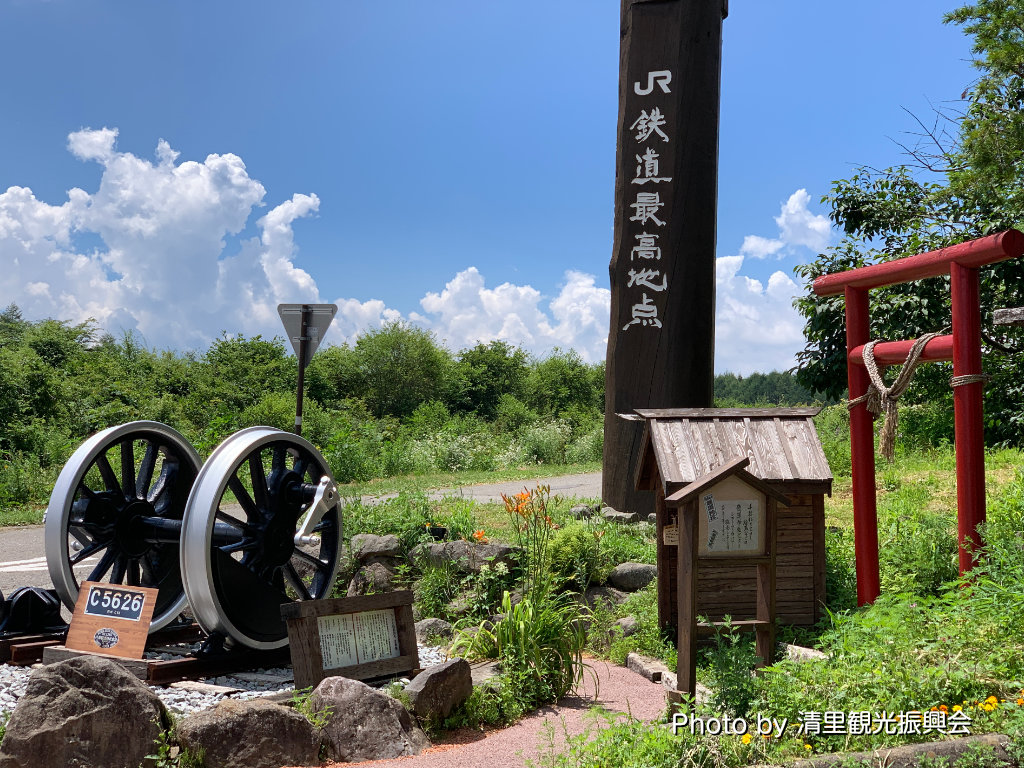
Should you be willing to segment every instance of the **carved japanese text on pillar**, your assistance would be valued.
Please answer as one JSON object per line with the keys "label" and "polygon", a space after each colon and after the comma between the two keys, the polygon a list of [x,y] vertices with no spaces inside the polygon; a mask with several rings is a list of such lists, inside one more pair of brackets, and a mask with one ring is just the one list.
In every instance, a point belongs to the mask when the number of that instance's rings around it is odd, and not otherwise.
{"label": "carved japanese text on pillar", "polygon": [[627,330],[634,326],[658,329],[662,327],[657,296],[669,288],[659,243],[661,228],[665,227],[671,214],[662,198],[658,185],[672,182],[672,178],[661,174],[661,166],[671,167],[671,154],[673,150],[661,101],[671,92],[672,72],[668,70],[648,71],[642,79],[633,83],[634,93],[642,98],[642,106],[639,114],[629,127],[629,147],[625,151],[634,153],[636,164],[631,189],[635,189],[635,199],[629,206],[632,212],[625,230],[634,243],[630,251],[630,261],[626,288],[630,289],[631,318],[621,330]]}

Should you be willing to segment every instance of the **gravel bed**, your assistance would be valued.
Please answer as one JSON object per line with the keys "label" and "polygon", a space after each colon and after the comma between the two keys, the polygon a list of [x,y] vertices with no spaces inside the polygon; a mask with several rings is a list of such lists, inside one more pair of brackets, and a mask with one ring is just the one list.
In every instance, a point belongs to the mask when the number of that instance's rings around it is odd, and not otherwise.
{"label": "gravel bed", "polygon": [[[294,686],[291,667],[267,668],[231,675],[203,678],[197,681],[211,687],[207,690],[193,690],[173,684],[150,687],[161,699],[169,710],[177,714],[187,714],[210,708],[222,699],[227,698],[242,700],[294,692]],[[24,694],[32,668],[2,664],[0,668],[0,717],[8,715],[14,708],[19,698]],[[420,667],[425,668],[443,662],[446,658],[446,648],[420,645],[419,650]],[[147,654],[146,658],[172,659],[181,657],[176,654]],[[397,682],[404,686],[410,681],[401,677]],[[382,687],[391,683],[385,682],[377,687]],[[227,690],[216,690],[215,686]]]}

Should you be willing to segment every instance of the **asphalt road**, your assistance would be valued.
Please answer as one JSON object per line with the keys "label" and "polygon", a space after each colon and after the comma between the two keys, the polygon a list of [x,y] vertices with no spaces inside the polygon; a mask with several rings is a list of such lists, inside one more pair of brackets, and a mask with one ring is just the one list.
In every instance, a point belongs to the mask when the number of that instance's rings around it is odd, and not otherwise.
{"label": "asphalt road", "polygon": [[[7,597],[14,589],[23,586],[51,587],[45,557],[43,534],[43,525],[0,528],[0,592]],[[547,478],[465,486],[454,489],[442,489],[430,492],[430,497],[439,498],[445,495],[455,494],[483,502],[501,500],[501,494],[511,495],[540,483],[550,485],[552,495],[593,499],[599,498],[601,493],[601,472]],[[364,497],[364,502],[387,498],[396,494],[390,494],[377,497]],[[92,558],[81,565],[88,572]]]}

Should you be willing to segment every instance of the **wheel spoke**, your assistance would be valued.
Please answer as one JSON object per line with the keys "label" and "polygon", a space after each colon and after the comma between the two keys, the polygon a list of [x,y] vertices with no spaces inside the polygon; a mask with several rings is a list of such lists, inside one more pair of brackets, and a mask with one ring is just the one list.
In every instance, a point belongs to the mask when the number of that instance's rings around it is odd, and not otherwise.
{"label": "wheel spoke", "polygon": [[257,546],[258,542],[250,538],[243,538],[237,541],[237,542],[217,547],[224,553],[229,554],[253,549]]}
{"label": "wheel spoke", "polygon": [[303,456],[298,456],[295,462],[293,469],[300,477],[304,479],[307,470],[309,466],[309,461]]}
{"label": "wheel spoke", "polygon": [[84,478],[79,484],[78,489],[83,497],[88,500],[93,500],[96,496],[95,492],[93,491],[85,485]]}
{"label": "wheel spoke", "polygon": [[177,461],[172,458],[165,458],[160,474],[155,483],[149,491],[147,498],[149,502],[155,505],[160,498],[169,490],[173,488],[177,479],[179,467]]}
{"label": "wheel spoke", "polygon": [[98,551],[107,547],[111,543],[108,541],[94,541],[75,554],[74,556],[69,558],[69,565],[74,566],[91,556]]}
{"label": "wheel spoke", "polygon": [[121,466],[121,474],[124,493],[125,497],[129,499],[136,499],[136,493],[134,451],[133,440],[130,438],[121,442],[120,446]]}
{"label": "wheel spoke", "polygon": [[147,585],[152,586],[157,586],[157,581],[154,568],[151,560],[151,556],[150,552],[144,552],[138,563],[141,570],[141,575]]}
{"label": "wheel spoke", "polygon": [[225,523],[234,527],[245,533],[251,533],[254,528],[241,520],[230,515],[222,510],[218,509],[215,514],[215,519]]}
{"label": "wheel spoke", "polygon": [[300,599],[305,600],[311,600],[312,598],[306,586],[297,572],[290,562],[285,564],[282,570],[286,580],[293,589],[300,595]]}
{"label": "wheel spoke", "polygon": [[293,557],[297,557],[302,560],[311,565],[318,570],[327,570],[329,564],[311,555],[307,552],[297,547],[293,550]]}
{"label": "wheel spoke", "polygon": [[111,573],[110,578],[110,583],[120,584],[124,583],[124,579],[126,571],[127,558],[118,553],[116,556]]}
{"label": "wheel spoke", "polygon": [[272,463],[272,472],[279,474],[286,471],[286,459],[287,451],[286,446],[280,444],[273,446]]}
{"label": "wheel spoke", "polygon": [[140,465],[136,486],[138,496],[142,498],[147,498],[151,487],[156,461],[158,454],[158,448],[155,443],[147,441],[144,455]]}
{"label": "wheel spoke", "polygon": [[138,560],[134,559],[129,560],[126,575],[126,584],[129,586],[141,586],[140,575],[140,564]]}
{"label": "wheel spoke", "polygon": [[264,516],[268,516],[270,510],[267,481],[260,451],[255,452],[247,457],[247,462],[249,466],[249,473],[253,489],[253,495],[256,506]]}
{"label": "wheel spoke", "polygon": [[102,579],[110,569],[118,555],[118,553],[112,549],[107,550],[93,569],[86,580],[89,581],[98,581]]}
{"label": "wheel spoke", "polygon": [[106,491],[123,496],[123,491],[105,453],[101,453],[96,460],[96,464],[103,480]]}
{"label": "wheel spoke", "polygon": [[263,515],[241,481],[233,474],[228,481],[228,487],[234,494],[246,515],[248,521],[259,521]]}

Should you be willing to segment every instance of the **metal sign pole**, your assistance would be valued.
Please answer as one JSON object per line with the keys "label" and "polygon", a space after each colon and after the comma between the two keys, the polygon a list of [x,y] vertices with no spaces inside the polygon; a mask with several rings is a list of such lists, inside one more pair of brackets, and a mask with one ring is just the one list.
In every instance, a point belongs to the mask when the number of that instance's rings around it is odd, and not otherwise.
{"label": "metal sign pole", "polygon": [[295,435],[301,435],[304,392],[304,372],[307,364],[309,343],[309,328],[312,318],[312,309],[307,305],[302,305],[302,312],[300,338],[300,343],[298,353],[298,375],[296,412],[294,429]]}

